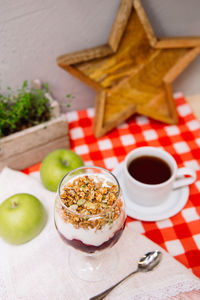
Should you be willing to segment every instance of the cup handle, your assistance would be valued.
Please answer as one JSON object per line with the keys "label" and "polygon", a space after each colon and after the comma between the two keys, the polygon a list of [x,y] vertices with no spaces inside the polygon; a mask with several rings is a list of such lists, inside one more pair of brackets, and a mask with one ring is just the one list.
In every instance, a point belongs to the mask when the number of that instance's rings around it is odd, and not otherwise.
{"label": "cup handle", "polygon": [[[175,189],[192,184],[196,179],[196,172],[193,170],[189,168],[185,167],[181,168],[180,167],[177,171],[176,178],[173,187],[173,189]],[[184,177],[184,175],[187,175],[191,177]]]}

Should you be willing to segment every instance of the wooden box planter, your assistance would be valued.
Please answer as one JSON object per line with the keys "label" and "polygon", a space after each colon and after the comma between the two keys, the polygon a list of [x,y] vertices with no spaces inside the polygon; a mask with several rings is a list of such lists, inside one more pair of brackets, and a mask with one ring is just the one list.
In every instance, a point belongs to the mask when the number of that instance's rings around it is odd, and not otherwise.
{"label": "wooden box planter", "polygon": [[59,104],[53,100],[50,105],[53,106],[53,115],[51,120],[21,131],[2,138],[0,140],[0,170],[6,166],[19,170],[23,169],[41,161],[48,153],[56,149],[61,148],[69,148],[68,129],[67,121],[65,115],[60,114]]}

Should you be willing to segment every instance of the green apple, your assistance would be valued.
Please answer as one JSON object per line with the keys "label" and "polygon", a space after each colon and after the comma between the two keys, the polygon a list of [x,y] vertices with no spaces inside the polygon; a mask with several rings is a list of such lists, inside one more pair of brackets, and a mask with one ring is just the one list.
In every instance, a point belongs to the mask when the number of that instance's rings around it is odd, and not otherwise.
{"label": "green apple", "polygon": [[70,171],[76,168],[83,166],[83,161],[80,156],[77,155],[77,154],[70,150],[66,149],[57,149],[46,156],[42,162],[40,169],[40,177],[42,182],[45,187],[46,188],[51,191],[56,192],[59,184],[61,180],[64,176],[66,174]]}
{"label": "green apple", "polygon": [[37,198],[30,194],[24,193],[20,193],[12,196],[6,199],[0,206],[0,236],[6,241],[12,244],[21,244],[25,243],[29,241],[38,235],[44,226],[46,222],[46,213],[44,208],[41,202]]}

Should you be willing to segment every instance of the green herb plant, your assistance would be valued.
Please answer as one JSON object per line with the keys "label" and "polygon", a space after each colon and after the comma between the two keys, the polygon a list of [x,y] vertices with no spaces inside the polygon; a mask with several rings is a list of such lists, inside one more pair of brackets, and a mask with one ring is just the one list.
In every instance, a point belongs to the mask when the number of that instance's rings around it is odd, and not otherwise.
{"label": "green herb plant", "polygon": [[51,117],[51,111],[52,111],[49,100],[45,95],[49,90],[48,84],[44,84],[44,89],[34,89],[28,87],[28,82],[24,81],[21,88],[20,87],[15,94],[10,87],[7,88],[7,92],[6,96],[0,93],[0,138],[33,126],[49,120]]}
{"label": "green herb plant", "polygon": [[70,108],[73,100],[73,99],[76,97],[70,94],[67,94],[66,97],[68,101],[66,105],[67,108]]}

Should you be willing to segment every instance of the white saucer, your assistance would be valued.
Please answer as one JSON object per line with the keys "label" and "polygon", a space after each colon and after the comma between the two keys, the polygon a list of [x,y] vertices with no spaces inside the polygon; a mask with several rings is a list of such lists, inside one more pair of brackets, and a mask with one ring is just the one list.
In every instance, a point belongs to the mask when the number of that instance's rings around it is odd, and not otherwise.
{"label": "white saucer", "polygon": [[189,187],[187,186],[172,191],[168,199],[164,203],[157,206],[153,206],[149,207],[145,206],[141,206],[133,202],[128,195],[128,194],[124,185],[123,175],[122,168],[123,162],[122,162],[113,170],[113,174],[116,176],[119,181],[122,191],[125,202],[127,215],[133,218],[144,221],[157,221],[165,219],[173,216],[177,214],[185,205],[188,199],[189,193]]}

